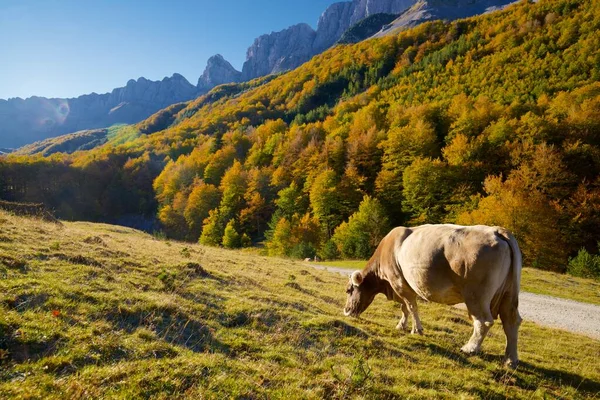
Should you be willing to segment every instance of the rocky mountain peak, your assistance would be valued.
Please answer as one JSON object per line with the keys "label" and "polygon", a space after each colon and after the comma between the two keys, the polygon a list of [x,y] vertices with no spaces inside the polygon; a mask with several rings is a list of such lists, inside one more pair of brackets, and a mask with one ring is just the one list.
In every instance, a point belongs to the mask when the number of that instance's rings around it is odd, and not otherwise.
{"label": "rocky mountain peak", "polygon": [[214,87],[225,83],[240,82],[242,73],[238,71],[227,61],[226,61],[222,55],[216,54],[208,59],[206,68],[198,81],[197,87],[200,92],[206,92]]}

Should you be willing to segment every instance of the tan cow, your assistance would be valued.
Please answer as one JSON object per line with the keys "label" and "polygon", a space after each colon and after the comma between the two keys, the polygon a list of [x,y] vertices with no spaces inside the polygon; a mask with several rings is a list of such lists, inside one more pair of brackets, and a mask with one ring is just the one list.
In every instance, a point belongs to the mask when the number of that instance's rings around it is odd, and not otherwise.
{"label": "tan cow", "polygon": [[460,350],[469,354],[478,352],[485,337],[499,314],[507,340],[505,358],[507,365],[515,368],[518,362],[517,345],[518,330],[521,320],[518,310],[518,303],[521,269],[521,252],[513,235],[508,230],[498,227],[448,225],[427,225],[411,228],[399,227],[392,230],[380,243],[375,253],[362,271],[354,271],[347,289],[347,301],[343,314],[357,317],[369,306],[378,293],[385,294],[389,300],[399,300],[402,305],[402,319],[396,328],[407,329],[407,316],[411,315],[413,322],[412,333],[422,334],[423,330],[418,314],[416,298],[420,297],[427,301],[452,305],[464,302],[473,321],[474,330],[469,342]]}

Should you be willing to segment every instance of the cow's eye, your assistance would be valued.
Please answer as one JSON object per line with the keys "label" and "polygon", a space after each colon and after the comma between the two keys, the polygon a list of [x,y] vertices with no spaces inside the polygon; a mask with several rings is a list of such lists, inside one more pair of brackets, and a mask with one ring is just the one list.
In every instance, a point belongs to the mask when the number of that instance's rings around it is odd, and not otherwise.
{"label": "cow's eye", "polygon": [[352,292],[352,288],[348,288],[346,291],[347,294],[351,294]]}

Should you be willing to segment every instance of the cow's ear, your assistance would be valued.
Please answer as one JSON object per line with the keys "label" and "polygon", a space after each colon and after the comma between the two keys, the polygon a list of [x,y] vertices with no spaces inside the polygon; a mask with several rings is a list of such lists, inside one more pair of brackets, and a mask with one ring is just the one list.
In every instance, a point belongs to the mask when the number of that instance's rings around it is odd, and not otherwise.
{"label": "cow's ear", "polygon": [[363,277],[361,271],[356,271],[352,273],[351,277],[351,281],[354,286],[359,286],[363,281]]}

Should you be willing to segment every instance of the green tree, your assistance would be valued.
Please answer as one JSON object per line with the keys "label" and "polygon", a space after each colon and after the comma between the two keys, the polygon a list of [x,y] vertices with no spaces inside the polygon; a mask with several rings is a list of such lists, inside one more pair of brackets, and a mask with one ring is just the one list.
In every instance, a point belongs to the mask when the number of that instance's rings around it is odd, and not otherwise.
{"label": "green tree", "polygon": [[232,218],[227,224],[225,228],[224,233],[222,240],[222,245],[226,248],[232,249],[241,247],[241,238],[239,234],[235,228],[235,222]]}
{"label": "green tree", "polygon": [[271,238],[266,244],[267,250],[269,256],[287,256],[291,253],[292,247],[292,224],[284,217],[277,222]]}
{"label": "green tree", "polygon": [[214,209],[209,212],[209,217],[205,219],[201,235],[199,241],[201,244],[211,246],[218,246],[222,243],[223,231],[224,229],[221,223],[221,219],[218,210]]}
{"label": "green tree", "polygon": [[184,216],[190,231],[190,235],[196,241],[202,230],[203,222],[209,215],[209,211],[216,208],[219,204],[221,193],[214,185],[204,183],[204,182],[198,179],[194,184],[190,194],[183,214]]}
{"label": "green tree", "polygon": [[310,190],[310,203],[314,213],[324,227],[328,237],[330,236],[334,228],[340,221],[340,210],[341,206],[339,194],[337,186],[337,177],[334,171],[330,170],[324,170],[315,179]]}
{"label": "green tree", "polygon": [[403,184],[404,210],[412,215],[415,222],[422,223],[438,223],[442,221],[446,212],[446,207],[451,203],[455,180],[450,167],[445,163],[439,160],[434,160],[427,158],[418,158],[404,171],[403,180]]}
{"label": "green tree", "polygon": [[366,259],[370,258],[381,240],[390,230],[389,222],[384,209],[378,200],[365,195],[359,207],[358,211],[351,216],[348,221],[343,223],[337,227],[332,238],[343,258],[358,259]]}

